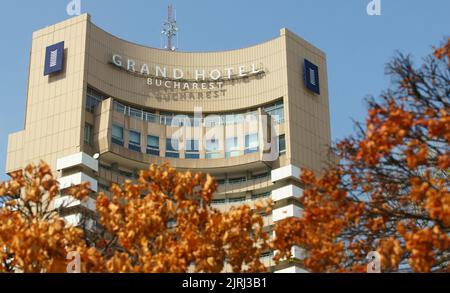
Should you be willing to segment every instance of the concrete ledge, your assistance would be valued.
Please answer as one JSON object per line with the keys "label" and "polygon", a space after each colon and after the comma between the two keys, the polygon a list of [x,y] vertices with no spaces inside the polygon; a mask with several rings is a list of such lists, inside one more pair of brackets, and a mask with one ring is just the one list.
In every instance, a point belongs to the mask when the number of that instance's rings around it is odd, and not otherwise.
{"label": "concrete ledge", "polygon": [[65,189],[70,187],[79,185],[84,182],[89,182],[90,184],[90,190],[97,192],[98,190],[98,184],[97,180],[96,180],[82,172],[78,172],[80,173],[77,173],[59,178],[58,180],[60,184],[60,190]]}
{"label": "concrete ledge", "polygon": [[80,206],[86,207],[86,208],[95,212],[96,210],[96,201],[93,199],[89,197],[82,201],[76,199],[71,196],[63,196],[56,198],[54,201],[54,208],[58,208],[63,207],[67,208],[71,207]]}
{"label": "concrete ledge", "polygon": [[[63,220],[69,225],[71,225],[75,227],[80,226],[83,219],[81,214],[77,213],[78,214],[74,214],[63,217]],[[95,223],[92,219],[86,219],[85,225],[86,229],[91,230],[89,231],[94,231]]]}
{"label": "concrete ledge", "polygon": [[288,165],[274,170],[272,170],[271,175],[272,182],[276,182],[282,180],[289,179],[293,179],[299,181],[300,181],[300,169],[297,167],[293,165]]}
{"label": "concrete ledge", "polygon": [[283,269],[275,271],[274,273],[307,273],[309,272],[297,266],[293,265],[293,266]]}
{"label": "concrete ledge", "polygon": [[273,201],[277,201],[288,198],[294,198],[299,199],[303,194],[303,189],[300,188],[294,185],[290,184],[277,189],[273,190],[271,194],[271,197]]}
{"label": "concrete ledge", "polygon": [[296,205],[290,204],[291,205],[284,206],[273,210],[272,214],[273,218],[273,222],[276,222],[287,218],[294,217],[300,218],[302,215],[302,209]]}
{"label": "concrete ledge", "polygon": [[74,154],[61,158],[58,159],[56,164],[56,168],[58,171],[72,167],[78,166],[80,165],[85,166],[96,172],[98,172],[98,161],[93,158],[85,153],[82,152]]}

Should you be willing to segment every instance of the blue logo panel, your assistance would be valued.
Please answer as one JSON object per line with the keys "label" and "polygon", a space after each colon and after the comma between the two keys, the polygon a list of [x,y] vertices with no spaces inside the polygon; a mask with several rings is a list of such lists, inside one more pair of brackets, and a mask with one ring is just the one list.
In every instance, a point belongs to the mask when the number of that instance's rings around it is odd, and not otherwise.
{"label": "blue logo panel", "polygon": [[311,62],[306,59],[304,61],[304,80],[306,88],[319,95],[320,93],[319,72],[318,66],[317,66]]}
{"label": "blue logo panel", "polygon": [[44,76],[52,74],[57,73],[63,70],[64,58],[64,41],[47,47],[46,50],[45,61],[44,72]]}

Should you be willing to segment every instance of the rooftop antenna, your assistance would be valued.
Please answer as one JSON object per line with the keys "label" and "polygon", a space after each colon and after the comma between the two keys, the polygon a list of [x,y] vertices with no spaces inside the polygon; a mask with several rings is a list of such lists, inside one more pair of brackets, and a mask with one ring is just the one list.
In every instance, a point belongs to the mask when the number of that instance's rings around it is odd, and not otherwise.
{"label": "rooftop antenna", "polygon": [[167,50],[174,51],[176,50],[176,48],[173,44],[173,40],[176,35],[177,37],[178,28],[176,22],[176,14],[172,5],[169,5],[168,8],[167,20],[164,22],[163,27],[161,34],[165,36],[167,38],[166,41],[166,45],[163,47]]}

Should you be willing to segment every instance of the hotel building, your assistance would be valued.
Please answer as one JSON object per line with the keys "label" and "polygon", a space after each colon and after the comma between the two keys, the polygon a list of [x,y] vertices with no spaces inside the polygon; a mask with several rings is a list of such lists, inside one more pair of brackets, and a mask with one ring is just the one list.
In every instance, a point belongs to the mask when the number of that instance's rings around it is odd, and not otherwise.
{"label": "hotel building", "polygon": [[[92,23],[89,14],[84,14],[33,32],[29,65],[24,130],[9,135],[6,172],[10,173],[23,168],[26,164],[43,160],[56,170],[62,188],[85,181],[90,181],[93,197],[89,201],[74,204],[88,210],[95,210],[95,192],[101,191],[108,192],[109,185],[137,177],[138,170],[148,168],[149,164],[162,164],[166,162],[180,170],[189,170],[210,173],[217,179],[219,186],[212,205],[221,210],[227,210],[234,205],[247,204],[252,206],[256,200],[271,198],[276,202],[272,213],[263,215],[266,229],[270,230],[275,222],[288,217],[301,216],[301,207],[294,199],[302,195],[302,184],[299,180],[300,168],[307,168],[319,172],[327,161],[330,142],[330,129],[326,57],[323,52],[286,29],[281,29],[278,37],[260,44],[237,50],[214,52],[187,52],[156,49],[128,42],[106,32]],[[274,267],[271,251],[264,255],[264,261],[272,271],[301,272],[302,249],[296,247],[293,251],[294,260]],[[64,215],[69,222],[77,223],[81,215],[75,208],[73,214]]]}

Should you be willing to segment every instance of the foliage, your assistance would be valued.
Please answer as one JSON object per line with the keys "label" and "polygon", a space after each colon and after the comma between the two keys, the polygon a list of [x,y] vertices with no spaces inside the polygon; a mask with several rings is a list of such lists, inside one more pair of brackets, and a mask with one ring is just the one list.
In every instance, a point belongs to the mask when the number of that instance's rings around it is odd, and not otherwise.
{"label": "foliage", "polygon": [[311,270],[332,272],[347,271],[366,271],[366,256],[371,251],[378,251],[381,256],[382,271],[408,271],[425,272],[450,270],[450,201],[448,172],[450,165],[450,62],[450,39],[443,47],[435,50],[433,55],[428,57],[421,68],[414,68],[410,57],[399,54],[387,67],[387,73],[393,77],[394,88],[386,92],[378,100],[370,99],[366,125],[358,124],[356,134],[337,143],[336,152],[341,159],[338,164],[327,169],[322,176],[317,177],[312,172],[304,171],[301,178],[307,187],[300,201],[304,209],[304,216],[299,219],[288,219],[277,226],[274,247],[280,250],[279,258],[289,253],[289,248],[295,244],[306,248],[308,254],[304,264]]}
{"label": "foliage", "polygon": [[[263,222],[261,217],[247,206],[234,207],[228,212],[222,213],[212,208],[210,204],[217,185],[210,175],[177,172],[174,168],[165,165],[158,167],[152,166],[146,171],[142,171],[137,182],[126,181],[123,186],[115,185],[111,187],[111,198],[101,192],[97,198],[97,211],[102,225],[109,237],[95,240],[95,247],[89,247],[91,242],[81,229],[67,224],[58,215],[64,207],[54,208],[54,200],[60,193],[58,184],[47,165],[42,162],[39,167],[28,166],[24,171],[13,174],[10,182],[1,184],[0,194],[13,198],[0,211],[0,247],[4,247],[0,254],[1,261],[0,271],[47,272],[65,272],[68,263],[67,256],[70,252],[78,252],[80,256],[81,272],[185,272],[190,269],[199,272],[220,272],[224,267],[225,261],[231,265],[233,271],[261,272],[267,270],[260,261],[260,255],[268,246],[268,235],[262,230]],[[82,200],[89,196],[88,185],[71,188],[67,193],[76,199]]]}

